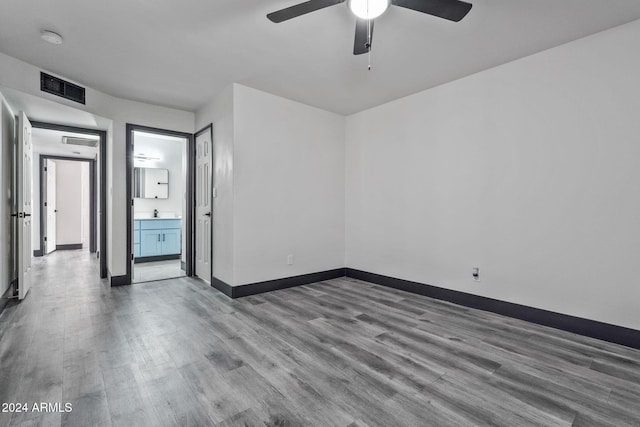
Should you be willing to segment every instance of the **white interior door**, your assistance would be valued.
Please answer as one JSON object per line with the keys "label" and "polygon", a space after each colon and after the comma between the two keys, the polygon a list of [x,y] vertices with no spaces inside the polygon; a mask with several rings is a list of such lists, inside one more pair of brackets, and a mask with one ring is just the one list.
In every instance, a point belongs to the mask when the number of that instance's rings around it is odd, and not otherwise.
{"label": "white interior door", "polygon": [[211,194],[212,172],[211,168],[212,162],[212,149],[211,132],[206,131],[196,137],[196,180],[195,184],[196,204],[195,214],[196,216],[196,228],[195,232],[196,246],[195,254],[196,262],[196,276],[209,283],[211,279],[211,252],[212,244],[211,240],[212,232],[211,228],[212,207]]}
{"label": "white interior door", "polygon": [[57,201],[56,166],[56,162],[49,159],[46,160],[46,239],[45,244],[46,248],[45,253],[48,254],[52,252],[56,249],[57,243],[56,233],[57,227]]}
{"label": "white interior door", "polygon": [[18,184],[17,186],[18,230],[17,248],[18,264],[18,285],[19,291],[18,298],[21,300],[25,298],[30,287],[31,283],[32,249],[32,211],[31,207],[32,203],[32,156],[31,133],[31,125],[24,112],[20,111],[19,116],[19,136],[17,150],[16,163]]}

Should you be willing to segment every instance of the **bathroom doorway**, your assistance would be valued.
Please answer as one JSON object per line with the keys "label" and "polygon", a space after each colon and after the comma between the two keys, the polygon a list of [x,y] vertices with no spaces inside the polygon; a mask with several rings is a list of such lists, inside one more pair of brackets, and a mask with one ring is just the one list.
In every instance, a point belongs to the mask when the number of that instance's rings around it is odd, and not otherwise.
{"label": "bathroom doorway", "polygon": [[192,204],[189,158],[187,154],[193,137],[188,134],[127,124],[129,155],[129,169],[127,175],[127,187],[130,194],[129,224],[128,231],[131,263],[129,267],[130,283],[138,283],[170,279],[191,275],[191,228]]}

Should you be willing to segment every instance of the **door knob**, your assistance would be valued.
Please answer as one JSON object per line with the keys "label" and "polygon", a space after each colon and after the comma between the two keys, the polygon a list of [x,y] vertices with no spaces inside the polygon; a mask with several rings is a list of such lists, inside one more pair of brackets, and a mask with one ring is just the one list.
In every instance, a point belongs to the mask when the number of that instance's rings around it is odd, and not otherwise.
{"label": "door knob", "polygon": [[210,217],[211,217],[211,212],[208,212],[203,215]]}

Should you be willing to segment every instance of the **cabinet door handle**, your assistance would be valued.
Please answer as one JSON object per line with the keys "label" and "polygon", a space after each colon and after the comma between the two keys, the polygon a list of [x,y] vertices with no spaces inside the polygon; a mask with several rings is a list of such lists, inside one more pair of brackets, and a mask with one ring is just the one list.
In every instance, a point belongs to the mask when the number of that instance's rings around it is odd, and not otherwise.
{"label": "cabinet door handle", "polygon": [[164,243],[165,239],[165,235],[163,232],[162,236],[162,240]]}
{"label": "cabinet door handle", "polygon": [[160,242],[161,241],[160,236],[160,234],[158,234],[158,242]]}

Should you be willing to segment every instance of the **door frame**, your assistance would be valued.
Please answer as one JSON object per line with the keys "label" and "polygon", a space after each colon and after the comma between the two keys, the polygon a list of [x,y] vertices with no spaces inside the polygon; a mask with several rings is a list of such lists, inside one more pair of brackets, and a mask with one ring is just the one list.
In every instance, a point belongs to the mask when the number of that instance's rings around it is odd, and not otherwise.
{"label": "door frame", "polygon": [[[100,184],[97,193],[100,208],[97,213],[97,217],[100,240],[100,246],[97,252],[100,264],[100,278],[107,278],[107,190],[107,131],[103,130],[85,128],[74,126],[35,121],[31,121],[32,127],[36,128],[86,134],[98,136],[99,140],[100,168]],[[93,198],[94,203],[98,199]]]}
{"label": "door frame", "polygon": [[193,276],[194,272],[194,256],[193,258],[195,240],[193,237],[193,220],[195,208],[194,187],[194,181],[193,177],[195,162],[194,134],[189,133],[134,124],[126,123],[126,198],[127,246],[126,281],[124,284],[130,285],[132,281],[133,243],[133,179],[134,157],[133,142],[134,144],[133,132],[137,131],[162,135],[168,135],[186,139],[186,154],[187,158],[186,183],[186,219],[185,229],[186,239],[186,276]]}
{"label": "door frame", "polygon": [[[193,169],[193,174],[192,178],[194,183],[194,195],[195,193],[195,188],[196,172],[195,168],[196,158],[196,149],[195,142],[196,138],[206,132],[209,132],[211,160],[211,180],[209,188],[210,188],[210,207],[212,215],[211,217],[210,236],[210,244],[211,246],[209,251],[210,257],[210,273],[209,282],[212,286],[214,273],[213,264],[213,251],[214,247],[213,242],[213,232],[214,210],[213,212],[214,202],[213,192],[214,188],[214,175],[215,177],[214,165],[215,157],[214,159],[213,132],[213,123],[208,124],[194,134]],[[194,255],[193,260],[193,275],[196,276],[196,258]],[[196,247],[196,240],[194,237],[193,242],[193,250],[195,255]],[[194,223],[195,221],[195,197],[194,199]]]}
{"label": "door frame", "polygon": [[96,246],[97,230],[96,225],[97,219],[96,176],[95,171],[96,163],[96,159],[77,157],[71,157],[52,155],[40,154],[39,167],[39,172],[40,190],[39,194],[40,200],[40,253],[45,254],[45,243],[46,223],[45,213],[46,179],[46,175],[43,173],[46,159],[85,162],[89,162],[90,198],[90,204],[89,208],[90,212],[89,250],[91,254],[97,251]]}

